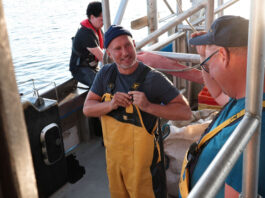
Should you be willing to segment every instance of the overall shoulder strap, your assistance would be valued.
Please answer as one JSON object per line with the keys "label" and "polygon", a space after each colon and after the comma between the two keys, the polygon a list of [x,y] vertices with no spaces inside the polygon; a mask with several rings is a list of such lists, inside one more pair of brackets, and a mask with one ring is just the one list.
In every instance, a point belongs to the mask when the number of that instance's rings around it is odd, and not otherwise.
{"label": "overall shoulder strap", "polygon": [[115,65],[111,66],[114,68],[111,69],[111,73],[107,86],[107,93],[113,94],[113,93],[115,86],[115,82],[117,74],[117,69]]}
{"label": "overall shoulder strap", "polygon": [[[200,141],[198,145],[198,149],[199,148],[209,140],[212,138],[224,128],[227,126],[231,123],[240,118],[245,114],[245,109],[242,110],[238,113],[234,115],[219,125],[214,129],[205,135]],[[265,102],[264,100],[262,104],[263,108],[265,107]]]}

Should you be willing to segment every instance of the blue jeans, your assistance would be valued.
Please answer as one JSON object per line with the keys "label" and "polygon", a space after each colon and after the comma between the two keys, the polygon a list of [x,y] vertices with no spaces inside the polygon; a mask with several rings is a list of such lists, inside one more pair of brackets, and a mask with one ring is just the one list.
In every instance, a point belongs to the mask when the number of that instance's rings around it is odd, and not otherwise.
{"label": "blue jeans", "polygon": [[77,81],[82,83],[90,87],[91,87],[92,84],[94,80],[95,76],[97,72],[95,69],[88,67],[77,67],[75,71],[71,71],[72,75]]}

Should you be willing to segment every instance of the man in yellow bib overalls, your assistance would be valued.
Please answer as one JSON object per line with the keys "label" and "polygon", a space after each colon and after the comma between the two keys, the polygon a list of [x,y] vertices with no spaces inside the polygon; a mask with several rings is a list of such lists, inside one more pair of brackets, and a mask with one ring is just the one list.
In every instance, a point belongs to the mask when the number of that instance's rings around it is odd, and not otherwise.
{"label": "man in yellow bib overalls", "polygon": [[162,198],[166,197],[165,184],[165,175],[163,166],[161,163],[161,151],[157,141],[156,133],[157,129],[157,118],[161,117],[172,120],[185,120],[190,118],[191,112],[186,100],[163,74],[151,68],[136,60],[136,53],[135,44],[129,31],[120,26],[112,25],[105,34],[104,39],[104,44],[107,54],[115,63],[106,65],[99,71],[85,101],[83,112],[86,116],[101,117],[104,142],[106,150],[107,171],[108,175],[111,198]]}

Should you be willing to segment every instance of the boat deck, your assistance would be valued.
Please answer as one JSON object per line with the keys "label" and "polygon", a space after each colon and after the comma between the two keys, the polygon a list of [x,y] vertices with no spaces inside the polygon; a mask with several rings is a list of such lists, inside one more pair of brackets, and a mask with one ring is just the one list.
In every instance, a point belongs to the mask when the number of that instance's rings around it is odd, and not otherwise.
{"label": "boat deck", "polygon": [[96,137],[86,143],[82,143],[77,147],[70,153],[75,153],[77,161],[79,160],[80,165],[85,167],[86,172],[84,176],[80,180],[73,184],[67,183],[60,189],[50,196],[50,198],[88,198],[86,197],[93,198],[110,198],[110,194],[108,188],[108,181],[106,171],[105,150],[102,144],[101,138]]}

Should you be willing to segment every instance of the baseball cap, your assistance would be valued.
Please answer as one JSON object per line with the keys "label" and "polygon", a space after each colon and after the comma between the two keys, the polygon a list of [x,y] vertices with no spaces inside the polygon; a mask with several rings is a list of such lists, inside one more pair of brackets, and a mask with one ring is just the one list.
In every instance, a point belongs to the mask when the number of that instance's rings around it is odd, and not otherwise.
{"label": "baseball cap", "polygon": [[247,46],[248,42],[248,29],[249,21],[246,19],[239,16],[227,15],[220,17],[213,22],[210,29],[207,33],[190,39],[189,43],[193,45],[215,45],[225,47],[238,47]]}
{"label": "baseball cap", "polygon": [[127,35],[131,37],[132,37],[132,35],[129,31],[125,29],[121,26],[117,25],[111,25],[104,35],[104,48],[107,48],[112,40],[117,37],[121,35]]}

